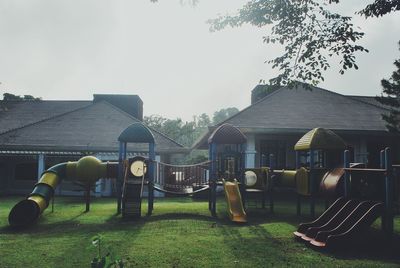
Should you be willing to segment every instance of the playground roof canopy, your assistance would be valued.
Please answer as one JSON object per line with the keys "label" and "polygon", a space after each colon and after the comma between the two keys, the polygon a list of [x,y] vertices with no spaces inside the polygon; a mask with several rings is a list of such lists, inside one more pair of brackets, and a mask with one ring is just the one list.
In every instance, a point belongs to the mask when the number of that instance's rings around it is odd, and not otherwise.
{"label": "playground roof canopy", "polygon": [[152,133],[143,123],[137,122],[131,125],[122,132],[118,138],[118,140],[123,142],[142,143],[154,143],[154,137]]}
{"label": "playground roof canopy", "polygon": [[346,148],[346,145],[342,138],[337,135],[332,131],[328,129],[320,128],[314,128],[308,132],[295,144],[294,148],[296,151],[301,150],[342,150]]}
{"label": "playground roof canopy", "polygon": [[224,124],[215,129],[215,130],[211,135],[208,140],[209,144],[213,143],[222,144],[242,144],[246,142],[246,138],[244,134],[237,128],[230,124]]}

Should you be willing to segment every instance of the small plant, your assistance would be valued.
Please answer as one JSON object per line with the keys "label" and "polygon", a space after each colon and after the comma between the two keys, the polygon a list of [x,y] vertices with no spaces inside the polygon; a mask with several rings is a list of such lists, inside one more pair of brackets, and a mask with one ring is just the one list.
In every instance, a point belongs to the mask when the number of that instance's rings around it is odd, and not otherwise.
{"label": "small plant", "polygon": [[[99,235],[97,235],[92,238],[92,245],[98,249],[97,253],[97,257],[94,257],[91,263],[91,267],[94,268],[106,268],[115,267],[124,268],[123,263],[121,259],[115,257],[112,253],[110,249],[104,246],[102,242],[102,237]],[[102,249],[104,252],[104,248],[106,248],[106,254],[102,253]]]}

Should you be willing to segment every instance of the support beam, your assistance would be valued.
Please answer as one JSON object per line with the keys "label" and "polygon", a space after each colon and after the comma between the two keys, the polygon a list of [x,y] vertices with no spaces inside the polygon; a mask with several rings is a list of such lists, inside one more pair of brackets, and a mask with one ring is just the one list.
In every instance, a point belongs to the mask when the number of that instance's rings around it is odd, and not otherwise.
{"label": "support beam", "polygon": [[[345,170],[344,179],[344,197],[347,198],[349,197],[350,193],[350,178],[349,172]],[[350,154],[349,150],[345,150],[344,153],[344,168],[349,168],[350,166]]]}
{"label": "support beam", "polygon": [[248,135],[247,138],[246,148],[245,155],[245,168],[253,168],[256,166],[255,163],[255,157],[257,152],[255,146],[255,136],[253,135]]}
{"label": "support beam", "polygon": [[386,171],[385,184],[385,216],[384,214],[385,222],[385,231],[387,235],[392,236],[393,234],[394,225],[393,204],[393,186],[392,165],[392,161],[390,148],[386,148],[384,157],[385,159],[385,167]]}
{"label": "support beam", "polygon": [[38,181],[41,177],[41,176],[45,170],[45,155],[43,154],[39,154],[38,157]]}
{"label": "support beam", "polygon": [[151,215],[153,210],[154,202],[154,185],[155,165],[155,144],[153,143],[149,143],[149,157],[150,161],[149,166],[149,174],[148,193],[148,215]]}
{"label": "support beam", "polygon": [[314,150],[310,150],[310,163],[309,176],[310,183],[309,187],[310,193],[310,214],[313,218],[315,215],[315,192],[315,180],[314,161],[315,161],[314,156]]}
{"label": "support beam", "polygon": [[120,214],[121,212],[122,193],[123,165],[123,154],[124,144],[123,142],[119,142],[119,155],[118,162],[119,160],[118,171],[118,176],[116,181],[116,185],[117,189],[116,188],[117,200],[117,214]]}
{"label": "support beam", "polygon": [[210,157],[211,161],[210,180],[210,208],[212,216],[216,216],[216,191],[217,171],[217,144],[213,143],[212,143],[208,146],[210,146]]}

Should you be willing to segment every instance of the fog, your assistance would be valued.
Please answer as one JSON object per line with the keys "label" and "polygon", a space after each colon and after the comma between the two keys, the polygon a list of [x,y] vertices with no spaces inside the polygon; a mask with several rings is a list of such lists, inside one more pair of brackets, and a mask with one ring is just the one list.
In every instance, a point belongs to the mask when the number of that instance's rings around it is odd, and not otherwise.
{"label": "fog", "polygon": [[[101,0],[69,1],[65,0],[47,1],[0,0],[0,93],[28,94],[48,99],[91,100],[94,93],[138,94],[144,102],[144,115],[157,114],[171,118],[180,117],[188,121],[195,115],[205,112],[209,114],[224,107],[244,108],[250,104],[250,91],[262,79],[269,80],[277,72],[263,62],[276,56],[282,48],[262,44],[262,37],[268,29],[247,26],[211,33],[206,21],[220,14],[232,13],[247,1],[233,0],[200,0],[197,6],[182,5],[179,1],[160,0],[154,4],[150,0],[132,1],[109,1]],[[379,19],[355,18],[355,22],[367,34],[361,43],[369,49],[370,53],[358,54],[359,71],[352,70],[340,76],[335,65],[326,75],[326,80],[321,87],[344,94],[377,95],[381,93],[380,80],[385,77],[389,77],[394,69],[393,61],[400,56],[397,43],[400,38],[400,17],[397,12]],[[352,14],[364,5],[366,1],[351,1],[351,4],[342,2],[340,9]]]}

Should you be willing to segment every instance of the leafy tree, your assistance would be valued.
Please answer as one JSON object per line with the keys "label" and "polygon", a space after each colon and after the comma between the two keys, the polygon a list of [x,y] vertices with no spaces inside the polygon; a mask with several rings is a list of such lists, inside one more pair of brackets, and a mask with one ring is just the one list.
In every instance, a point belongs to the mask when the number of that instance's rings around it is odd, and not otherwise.
{"label": "leafy tree", "polygon": [[230,108],[225,108],[218,111],[214,112],[213,117],[213,123],[214,125],[220,123],[224,121],[235,114],[239,112],[239,111],[237,108],[233,107],[228,107]]}
{"label": "leafy tree", "polygon": [[196,122],[196,126],[199,128],[206,128],[211,125],[211,121],[209,116],[206,114],[204,113],[198,116],[194,116],[194,121]]}
{"label": "leafy tree", "polygon": [[251,97],[251,102],[252,104],[260,100],[270,93],[274,91],[279,88],[279,87],[275,85],[259,84],[252,90]]}
{"label": "leafy tree", "polygon": [[16,95],[9,93],[4,93],[3,96],[3,101],[38,101],[42,99],[39,97],[35,97],[31,95],[26,95],[22,96]]}
{"label": "leafy tree", "polygon": [[[329,61],[330,57],[340,57],[340,74],[351,68],[359,69],[355,59],[357,52],[369,52],[357,42],[363,37],[364,33],[357,31],[351,21],[351,17],[332,12],[328,9],[331,3],[339,3],[339,0],[250,0],[234,15],[228,15],[209,20],[211,32],[221,30],[228,26],[237,27],[248,24],[258,27],[265,27],[269,31],[263,39],[264,43],[280,43],[284,48],[283,54],[275,58],[267,61],[272,67],[280,70],[280,74],[270,80],[271,85],[294,85],[294,81],[298,80],[315,84],[324,80],[323,74],[330,66]],[[394,11],[400,10],[400,0],[376,0],[371,4],[367,5],[364,9],[356,13],[368,17],[378,17]]]}
{"label": "leafy tree", "polygon": [[[194,116],[192,121],[184,121],[180,118],[172,119],[165,118],[159,115],[155,115],[145,116],[143,120],[145,124],[154,129],[164,134],[173,139],[182,145],[190,147],[208,130],[208,126],[219,123],[238,112],[237,108],[230,107],[215,112],[213,116],[213,120],[212,121],[208,115],[204,113],[198,116]],[[198,155],[196,154],[189,157],[193,160],[187,160],[191,162],[204,158],[203,154]]]}
{"label": "leafy tree", "polygon": [[143,121],[150,127],[163,133],[181,144],[185,146],[191,146],[197,139],[202,134],[209,124],[210,120],[206,114],[203,114],[199,117],[194,117],[193,121],[184,122],[182,119],[178,118],[174,119],[170,119],[157,115],[145,116]]}
{"label": "leafy tree", "polygon": [[[377,100],[383,104],[390,107],[390,113],[382,115],[383,119],[387,122],[387,127],[389,131],[400,133],[400,73],[400,59],[396,59],[394,63],[397,69],[392,73],[391,78],[387,79],[382,79],[381,84],[383,89],[383,93],[381,97],[377,97]],[[400,40],[399,42],[399,51],[400,49]]]}

